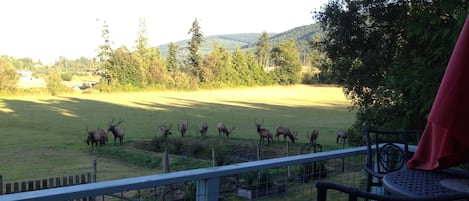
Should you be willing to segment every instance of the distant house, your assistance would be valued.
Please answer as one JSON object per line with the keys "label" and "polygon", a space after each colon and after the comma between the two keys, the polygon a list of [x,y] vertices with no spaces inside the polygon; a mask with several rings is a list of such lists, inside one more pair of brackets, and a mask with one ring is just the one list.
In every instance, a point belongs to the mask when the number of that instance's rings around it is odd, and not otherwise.
{"label": "distant house", "polygon": [[30,79],[31,81],[33,73],[31,71],[27,70],[17,70],[17,72],[20,76],[20,79]]}

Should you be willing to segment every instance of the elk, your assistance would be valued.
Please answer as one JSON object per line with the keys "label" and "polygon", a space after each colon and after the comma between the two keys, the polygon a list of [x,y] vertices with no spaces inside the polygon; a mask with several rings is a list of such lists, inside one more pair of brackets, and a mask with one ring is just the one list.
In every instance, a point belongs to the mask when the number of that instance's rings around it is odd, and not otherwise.
{"label": "elk", "polygon": [[234,126],[230,129],[227,128],[223,122],[218,122],[217,125],[217,129],[220,137],[223,134],[227,136],[225,137],[229,137],[229,135],[235,128]]}
{"label": "elk", "polygon": [[188,122],[186,121],[184,122],[182,122],[179,124],[177,126],[178,131],[180,132],[182,137],[184,136],[188,129]]}
{"label": "elk", "polygon": [[347,133],[341,129],[337,132],[337,144],[339,143],[339,139],[343,145],[344,144],[346,140],[347,136]]}
{"label": "elk", "polygon": [[120,144],[123,144],[124,132],[124,128],[118,126],[124,121],[122,120],[120,120],[116,123],[113,122],[115,121],[113,118],[112,121],[107,125],[109,126],[108,131],[112,133],[114,137],[114,144],[116,144],[116,140],[118,137]]}
{"label": "elk", "polygon": [[86,130],[88,135],[86,140],[84,140],[89,146],[91,143],[91,149],[93,149],[93,144],[97,149],[98,145],[101,146],[106,143],[107,139],[107,134],[103,129],[99,129],[91,131],[87,130],[89,129],[87,127]]}
{"label": "elk", "polygon": [[278,126],[275,130],[276,130],[276,134],[275,135],[277,139],[278,140],[279,140],[279,136],[282,134],[285,141],[287,136],[293,144],[294,143],[295,143],[296,136],[294,135],[290,129],[282,126]]}
{"label": "elk", "polygon": [[202,125],[199,131],[201,134],[201,136],[206,136],[206,134],[208,129],[208,125],[205,121],[203,124],[202,122]]}
{"label": "elk", "polygon": [[169,126],[163,125],[159,125],[160,133],[161,136],[163,137],[167,137],[173,133],[169,130],[171,130],[171,126],[167,127]]}
{"label": "elk", "polygon": [[312,128],[311,134],[308,134],[308,138],[311,144],[316,144],[317,139],[319,135],[319,130],[313,129]]}
{"label": "elk", "polygon": [[257,123],[259,122],[255,121],[256,130],[259,135],[260,138],[259,143],[263,142],[265,138],[267,138],[267,142],[268,144],[271,140],[273,143],[273,138],[272,134],[268,129],[262,128],[262,124],[265,122],[263,120],[262,123]]}

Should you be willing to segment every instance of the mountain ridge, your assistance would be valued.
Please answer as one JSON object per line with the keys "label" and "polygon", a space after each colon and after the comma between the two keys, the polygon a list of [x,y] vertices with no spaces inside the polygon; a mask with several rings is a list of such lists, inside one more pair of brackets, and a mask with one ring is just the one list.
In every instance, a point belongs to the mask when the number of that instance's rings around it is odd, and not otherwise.
{"label": "mountain ridge", "polygon": [[[239,33],[237,34],[225,34],[205,36],[200,52],[202,55],[206,55],[210,53],[213,49],[214,41],[216,41],[219,46],[225,47],[228,51],[232,52],[237,47],[244,51],[254,51],[258,41],[262,33]],[[301,52],[307,51],[308,53],[310,48],[309,44],[312,39],[316,33],[320,32],[320,27],[318,23],[314,23],[316,24],[312,24],[295,27],[291,29],[284,32],[278,33],[268,33],[270,37],[270,41],[271,47],[277,46],[283,42],[291,40],[295,40],[297,44],[298,51]],[[167,56],[170,43],[167,43],[157,46],[160,50],[163,56]],[[176,42],[172,42],[177,45],[179,49],[184,49],[187,45],[190,39],[187,39]]]}

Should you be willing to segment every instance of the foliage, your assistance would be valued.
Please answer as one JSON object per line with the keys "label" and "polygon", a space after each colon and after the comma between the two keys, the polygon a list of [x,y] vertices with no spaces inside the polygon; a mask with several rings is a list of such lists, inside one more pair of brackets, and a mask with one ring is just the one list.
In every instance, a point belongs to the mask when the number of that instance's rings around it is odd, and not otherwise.
{"label": "foliage", "polygon": [[333,78],[344,87],[346,95],[358,109],[356,122],[351,130],[352,135],[361,136],[361,131],[363,127],[407,129],[423,129],[436,92],[446,65],[451,53],[458,35],[464,20],[468,12],[468,5],[466,1],[417,1],[410,0],[390,1],[338,1],[330,1],[316,16],[324,30],[324,36],[322,40],[322,47],[329,59],[321,67],[322,72],[327,73],[327,77]]}
{"label": "foliage", "polygon": [[255,53],[257,57],[259,65],[264,68],[265,68],[268,66],[269,62],[269,54],[271,50],[268,33],[264,31],[259,39],[259,40],[256,47],[256,51]]}
{"label": "foliage", "polygon": [[69,73],[65,73],[61,74],[61,79],[64,81],[72,81],[73,78],[73,74]]}
{"label": "foliage", "polygon": [[194,77],[199,78],[199,80],[202,80],[201,73],[201,66],[202,60],[200,55],[199,54],[199,50],[204,39],[203,32],[202,34],[201,28],[197,19],[195,19],[188,33],[188,34],[192,34],[191,39],[188,43],[189,56],[188,60],[190,71]]}
{"label": "foliage", "polygon": [[4,58],[0,57],[0,91],[10,91],[16,89],[19,80],[19,76],[14,67]]}
{"label": "foliage", "polygon": [[55,72],[50,74],[49,74],[46,79],[46,82],[47,88],[52,95],[57,95],[63,93],[69,93],[73,90],[69,88],[64,84],[63,83],[62,77],[60,73]]}
{"label": "foliage", "polygon": [[140,167],[151,168],[153,169],[159,167],[162,163],[162,158],[160,157],[156,157],[147,153],[143,152],[134,151],[128,150],[123,151],[121,147],[111,146],[105,146],[98,150],[97,155],[128,163],[129,164],[140,166]]}
{"label": "foliage", "polygon": [[285,85],[294,84],[300,83],[301,78],[300,75],[301,70],[301,66],[299,62],[299,58],[294,40],[280,44],[281,45],[278,47],[273,48],[271,54],[272,61],[276,67],[274,71],[275,75],[275,78],[279,84]]}
{"label": "foliage", "polygon": [[177,51],[178,47],[175,43],[171,42],[169,45],[168,50],[169,52],[166,61],[167,70],[172,74],[178,70],[177,57]]}

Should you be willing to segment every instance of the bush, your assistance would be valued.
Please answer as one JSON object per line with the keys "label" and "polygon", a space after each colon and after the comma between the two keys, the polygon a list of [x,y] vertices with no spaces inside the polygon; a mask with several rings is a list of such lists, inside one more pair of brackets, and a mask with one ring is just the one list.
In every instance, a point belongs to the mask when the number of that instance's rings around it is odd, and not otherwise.
{"label": "bush", "polygon": [[61,79],[64,81],[72,81],[73,77],[73,75],[69,73],[63,73],[65,74],[61,74]]}
{"label": "bush", "polygon": [[72,92],[72,89],[63,84],[61,76],[59,73],[51,73],[46,79],[47,88],[52,95],[57,95],[61,93],[68,93]]}

